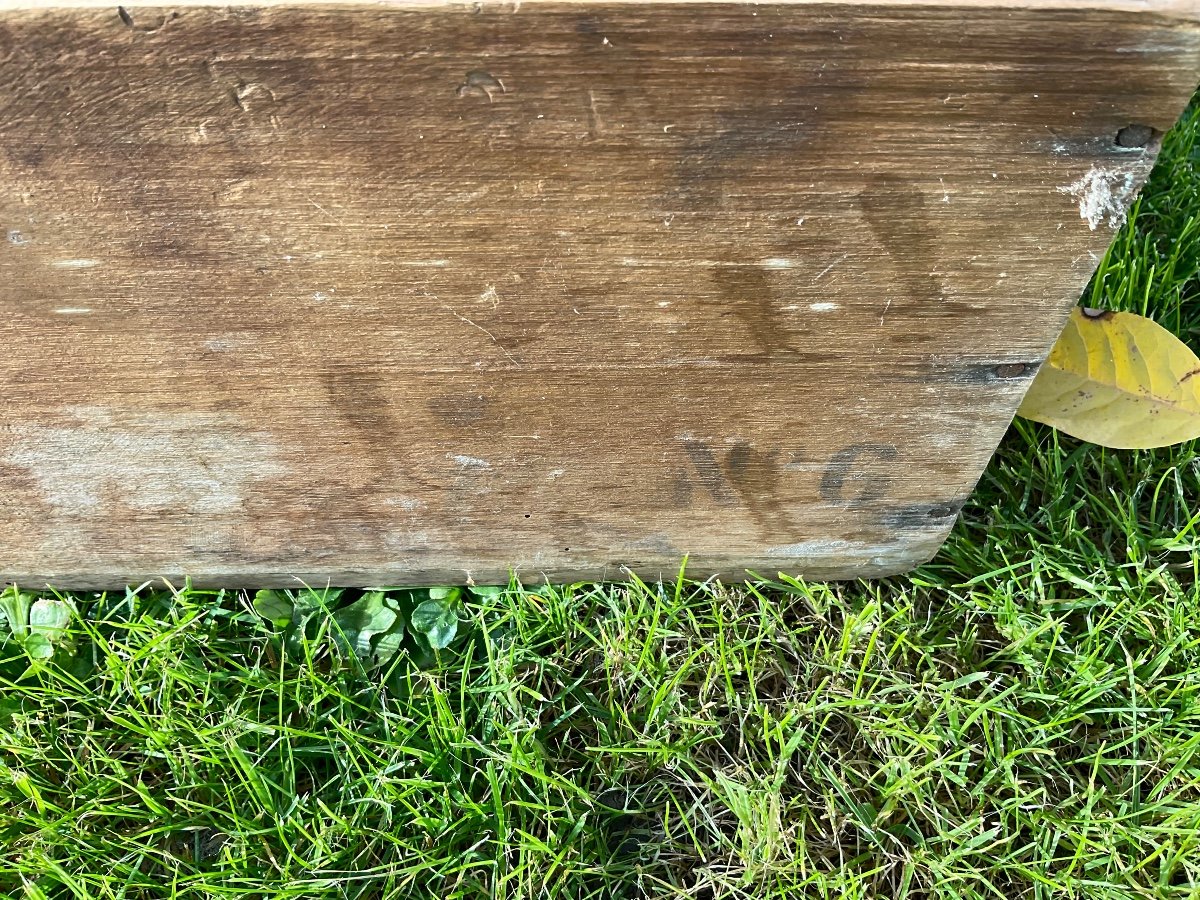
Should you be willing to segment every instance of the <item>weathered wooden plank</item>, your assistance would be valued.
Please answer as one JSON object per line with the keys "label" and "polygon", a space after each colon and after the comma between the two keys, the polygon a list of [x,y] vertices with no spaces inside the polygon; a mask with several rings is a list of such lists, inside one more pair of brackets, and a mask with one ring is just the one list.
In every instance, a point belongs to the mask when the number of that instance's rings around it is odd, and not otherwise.
{"label": "weathered wooden plank", "polygon": [[8,4],[0,20],[0,158],[5,405],[0,433],[0,571],[23,584],[103,587],[163,575],[219,584],[496,582],[509,574],[564,579],[672,574],[686,552],[693,574],[791,571],[824,578],[894,573],[935,553],[1199,75],[1195,3],[816,3],[530,2],[505,4],[263,5],[247,8]]}

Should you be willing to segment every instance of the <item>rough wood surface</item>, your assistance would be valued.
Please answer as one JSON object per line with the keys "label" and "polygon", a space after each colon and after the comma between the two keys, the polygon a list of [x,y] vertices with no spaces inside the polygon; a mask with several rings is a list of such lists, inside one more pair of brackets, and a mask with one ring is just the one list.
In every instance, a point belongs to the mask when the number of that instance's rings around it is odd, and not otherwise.
{"label": "rough wood surface", "polygon": [[942,541],[1200,73],[1194,4],[912,4],[528,2],[456,4],[11,8],[0,15],[0,143],[4,404],[0,443],[0,573],[27,586],[110,587],[159,575],[225,585],[495,582],[509,577],[562,579],[673,575],[685,553],[693,575],[792,572],[830,578],[895,572],[931,556]]}

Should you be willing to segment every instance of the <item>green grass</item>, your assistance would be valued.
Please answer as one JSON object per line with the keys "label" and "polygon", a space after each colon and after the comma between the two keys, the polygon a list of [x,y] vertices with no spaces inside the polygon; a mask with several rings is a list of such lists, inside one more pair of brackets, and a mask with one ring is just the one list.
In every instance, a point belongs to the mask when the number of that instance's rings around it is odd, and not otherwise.
{"label": "green grass", "polygon": [[[939,558],[905,578],[843,585],[585,585],[477,598],[466,606],[459,640],[432,667],[363,672],[326,629],[287,651],[241,595],[190,591],[78,597],[77,659],[32,665],[11,640],[0,648],[0,896],[18,898],[757,898],[1200,898],[1200,458],[1195,445],[1154,452],[1108,452],[1019,421],[1009,433]],[[1200,110],[1194,109],[1169,141],[1151,185],[1096,276],[1088,304],[1145,311],[1200,347]]]}

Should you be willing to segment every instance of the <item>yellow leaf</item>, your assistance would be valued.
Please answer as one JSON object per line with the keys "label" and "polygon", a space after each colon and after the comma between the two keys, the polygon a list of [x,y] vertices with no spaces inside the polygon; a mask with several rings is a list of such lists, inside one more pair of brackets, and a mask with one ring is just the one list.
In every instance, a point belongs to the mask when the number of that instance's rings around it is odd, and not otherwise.
{"label": "yellow leaf", "polygon": [[1070,435],[1097,444],[1120,449],[1161,447],[1200,437],[1200,360],[1181,340],[1151,320],[1131,313],[1075,309],[1047,360],[1033,382],[1017,414],[1050,425]]}

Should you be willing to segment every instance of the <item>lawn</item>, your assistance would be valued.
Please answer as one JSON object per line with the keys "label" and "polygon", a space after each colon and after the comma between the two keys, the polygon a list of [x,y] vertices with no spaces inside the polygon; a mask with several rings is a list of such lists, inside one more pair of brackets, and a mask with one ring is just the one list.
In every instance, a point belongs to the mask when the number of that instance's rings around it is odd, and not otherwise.
{"label": "lawn", "polygon": [[[254,612],[247,595],[150,586],[124,595],[76,595],[75,656],[32,665],[12,640],[0,647],[0,897],[27,898],[757,898],[1198,898],[1200,887],[1200,446],[1152,452],[1108,452],[1019,420],[1009,432],[940,556],[904,578],[845,584],[586,584],[476,596],[464,606],[458,641],[428,664],[365,672],[329,625],[290,645]],[[1160,166],[1085,297],[1087,305],[1145,312],[1200,348],[1200,107],[1168,136]]]}

